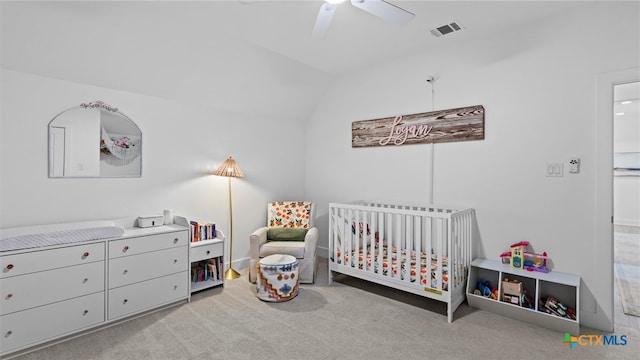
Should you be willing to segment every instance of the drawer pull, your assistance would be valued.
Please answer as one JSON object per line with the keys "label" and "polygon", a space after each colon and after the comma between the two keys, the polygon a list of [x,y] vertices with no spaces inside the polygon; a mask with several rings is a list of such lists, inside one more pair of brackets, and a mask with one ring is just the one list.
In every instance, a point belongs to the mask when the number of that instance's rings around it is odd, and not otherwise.
{"label": "drawer pull", "polygon": [[90,254],[89,252],[84,252],[83,254],[83,258],[87,258]]}
{"label": "drawer pull", "polygon": [[209,255],[210,254],[210,250],[207,250],[206,253],[206,255]]}
{"label": "drawer pull", "polygon": [[128,271],[126,268],[123,272],[123,274],[127,274],[128,272]]}
{"label": "drawer pull", "polygon": [[124,245],[123,252],[125,252],[129,250],[129,246],[127,244],[125,247]]}
{"label": "drawer pull", "polygon": [[179,240],[179,238],[175,238],[173,242],[175,244],[177,244]]}
{"label": "drawer pull", "polygon": [[124,299],[123,302],[123,304],[127,304],[128,303],[128,299]]}
{"label": "drawer pull", "polygon": [[174,285],[174,290],[177,290],[178,288],[178,286],[176,285]]}
{"label": "drawer pull", "polygon": [[178,260],[176,259],[174,259],[174,264],[178,262]]}
{"label": "drawer pull", "polygon": [[82,315],[85,316],[88,314],[88,310],[84,310]]}
{"label": "drawer pull", "polygon": [[89,279],[88,278],[84,278],[82,282],[83,283],[87,283]]}
{"label": "drawer pull", "polygon": [[14,268],[14,265],[12,264],[8,264],[6,267],[7,270],[10,270]]}
{"label": "drawer pull", "polygon": [[5,338],[10,336],[12,335],[12,331],[10,330],[6,332],[5,337]]}
{"label": "drawer pull", "polygon": [[10,293],[8,295],[7,293],[6,299],[10,299],[14,296]]}

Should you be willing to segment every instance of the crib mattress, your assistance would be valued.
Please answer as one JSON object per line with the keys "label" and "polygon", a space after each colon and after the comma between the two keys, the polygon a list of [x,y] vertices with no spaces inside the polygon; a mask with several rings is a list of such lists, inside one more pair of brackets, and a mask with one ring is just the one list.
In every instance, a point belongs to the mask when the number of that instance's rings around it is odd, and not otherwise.
{"label": "crib mattress", "polygon": [[[337,258],[335,261],[332,254],[331,261],[341,264],[349,265],[353,268],[357,268],[361,270],[368,270],[384,276],[398,277],[403,281],[409,273],[410,282],[414,282],[418,281],[416,252],[412,250],[409,257],[405,250],[400,250],[400,257],[396,248],[384,245],[382,248],[382,264],[379,263],[379,250],[377,246],[372,252],[370,246],[367,247],[367,251],[356,251],[352,249],[350,254],[344,254],[341,249],[337,249]],[[419,256],[420,260],[420,271],[419,280],[421,285],[433,288],[437,288],[438,260],[438,256],[434,254],[429,255],[422,251]],[[449,265],[448,257],[442,256],[442,290],[447,292],[449,280]],[[430,257],[430,266],[427,268],[427,261]]]}

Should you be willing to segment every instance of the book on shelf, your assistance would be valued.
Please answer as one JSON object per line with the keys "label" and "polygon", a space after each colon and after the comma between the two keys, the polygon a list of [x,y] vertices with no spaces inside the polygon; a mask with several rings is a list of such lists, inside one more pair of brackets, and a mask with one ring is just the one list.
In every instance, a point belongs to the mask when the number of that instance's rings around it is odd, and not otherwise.
{"label": "book on shelf", "polygon": [[218,257],[210,259],[204,260],[198,262],[192,263],[191,268],[191,282],[201,282],[210,280],[215,281],[221,280],[223,276],[223,272],[221,266],[221,259]]}
{"label": "book on shelf", "polygon": [[189,231],[190,241],[192,242],[196,242],[204,240],[211,239],[215,238],[215,231],[216,227],[215,223],[211,222],[206,222],[190,221]]}

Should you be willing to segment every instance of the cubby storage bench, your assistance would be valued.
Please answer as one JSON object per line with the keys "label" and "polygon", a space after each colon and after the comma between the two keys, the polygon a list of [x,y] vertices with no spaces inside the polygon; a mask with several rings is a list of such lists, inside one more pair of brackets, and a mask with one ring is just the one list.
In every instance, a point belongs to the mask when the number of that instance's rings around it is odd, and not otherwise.
{"label": "cubby storage bench", "polygon": [[[466,294],[468,303],[472,307],[474,307],[562,332],[567,332],[575,335],[579,335],[579,309],[580,277],[576,275],[553,271],[546,273],[516,269],[499,261],[477,258],[470,263]],[[505,279],[519,281],[527,294],[531,296],[534,305],[533,309],[502,301],[501,294],[503,294],[502,283]],[[547,313],[544,308],[545,302],[549,296],[556,298],[566,306],[575,310],[575,320]],[[498,300],[474,294],[479,280],[487,281],[498,288]]]}
{"label": "cubby storage bench", "polygon": [[188,301],[190,296],[188,227],[178,224],[171,224],[144,228],[136,227],[135,217],[110,221],[97,221],[0,229],[0,359],[10,358],[91,330],[169,306]]}

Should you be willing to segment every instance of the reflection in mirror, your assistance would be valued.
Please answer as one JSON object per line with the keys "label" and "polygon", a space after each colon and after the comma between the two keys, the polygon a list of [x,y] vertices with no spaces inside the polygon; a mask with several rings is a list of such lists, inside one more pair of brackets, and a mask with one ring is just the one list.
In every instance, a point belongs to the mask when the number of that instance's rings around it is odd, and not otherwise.
{"label": "reflection in mirror", "polygon": [[52,119],[49,124],[49,177],[141,177],[141,159],[142,137],[141,131],[133,121],[117,109],[101,101],[85,103],[62,112]]}

